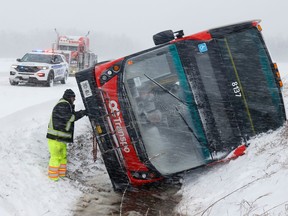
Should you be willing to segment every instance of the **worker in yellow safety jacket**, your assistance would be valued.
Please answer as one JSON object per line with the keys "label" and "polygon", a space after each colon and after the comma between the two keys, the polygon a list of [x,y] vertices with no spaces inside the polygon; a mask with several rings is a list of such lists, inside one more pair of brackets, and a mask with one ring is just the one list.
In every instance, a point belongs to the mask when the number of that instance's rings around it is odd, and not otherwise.
{"label": "worker in yellow safety jacket", "polygon": [[86,115],[87,115],[86,110],[82,110],[75,112],[74,108],[75,94],[71,89],[66,89],[63,96],[58,102],[53,109],[48,128],[47,136],[48,140],[48,144],[50,156],[48,172],[48,177],[53,180],[57,181],[61,177],[65,177],[67,168],[67,143],[73,142],[74,126],[74,122]]}

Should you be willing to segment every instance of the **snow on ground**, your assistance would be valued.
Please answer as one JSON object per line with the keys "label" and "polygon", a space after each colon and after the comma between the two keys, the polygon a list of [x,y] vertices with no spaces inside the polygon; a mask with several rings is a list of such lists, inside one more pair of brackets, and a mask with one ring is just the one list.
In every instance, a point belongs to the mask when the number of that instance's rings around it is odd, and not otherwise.
{"label": "snow on ground", "polygon": [[[233,216],[264,215],[262,216],[275,215],[288,215],[288,123],[274,132],[259,135],[250,141],[250,145],[245,155],[233,161],[203,170],[193,171],[186,175],[182,189],[178,192],[183,195],[183,199],[178,205],[176,209],[181,215],[222,216],[226,215]],[[287,114],[288,102],[288,63],[278,64],[284,85],[283,89],[284,97],[284,102],[286,106],[286,112]]]}
{"label": "snow on ground", "polygon": [[[10,59],[0,59],[0,99],[1,103],[0,114],[0,171],[1,175],[0,182],[0,216],[20,216],[59,215],[63,216],[72,215],[77,206],[76,203],[85,190],[79,182],[70,180],[54,182],[50,181],[47,177],[47,169],[49,158],[46,136],[47,128],[48,123],[52,109],[56,103],[62,96],[65,89],[70,88],[76,92],[76,110],[84,108],[74,77],[70,77],[67,84],[55,84],[52,88],[37,86],[10,86],[8,79],[9,67],[13,61]],[[87,116],[76,122],[75,136],[89,133],[90,126]],[[73,164],[68,169],[77,169],[79,164]],[[94,169],[97,164],[91,159],[89,162],[93,163]],[[93,150],[90,146],[88,150]],[[75,158],[74,163],[78,163]],[[105,183],[108,180],[106,176]]]}
{"label": "snow on ground", "polygon": [[[77,138],[75,145],[68,147],[73,150],[69,158],[68,170],[71,178],[52,183],[47,177],[47,168],[49,157],[46,136],[47,126],[52,108],[61,96],[66,88],[72,88],[76,93],[76,111],[84,107],[74,78],[70,77],[67,84],[55,84],[53,88],[28,86],[10,86],[8,80],[9,68],[13,60],[9,59],[0,59],[0,99],[1,103],[0,114],[0,216],[69,216],[78,212],[81,216],[81,209],[88,205],[85,201],[92,202],[94,206],[99,206],[97,215],[114,215],[104,209],[108,206],[119,210],[119,197],[115,196],[104,167],[99,158],[94,164],[91,153],[90,125],[87,117],[76,122],[75,134]],[[234,216],[239,215],[288,215],[288,185],[287,181],[288,173],[288,150],[287,146],[288,126],[286,125],[276,131],[260,135],[251,141],[246,155],[228,163],[189,172],[184,178],[184,182],[179,194],[183,194],[183,198],[176,208],[177,213],[184,216],[197,215],[221,216],[226,215]],[[288,88],[288,64],[278,64],[284,83],[283,91],[287,108]],[[89,181],[95,188],[89,187],[85,184]],[[96,215],[91,209],[91,215]]]}
{"label": "snow on ground", "polygon": [[0,143],[0,170],[1,174],[0,183],[0,215],[45,215],[57,215],[57,211],[61,210],[64,215],[68,215],[71,207],[75,201],[81,194],[79,190],[71,185],[61,181],[57,185],[47,179],[47,162],[49,158],[45,135],[47,127],[47,122],[54,104],[61,95],[65,87],[60,88],[47,89],[18,86],[14,88],[9,84],[6,77],[1,77],[0,87],[1,96]]}
{"label": "snow on ground", "polygon": [[248,150],[247,154],[227,164],[216,166],[207,170],[203,171],[192,172],[186,176],[184,185],[179,193],[183,193],[183,199],[177,207],[177,211],[183,215],[208,215],[212,216],[225,215],[229,215],[233,216],[238,215],[288,215],[288,185],[287,181],[288,175],[288,147],[288,128],[286,124],[283,128],[279,129],[275,132],[258,136],[252,141]]}

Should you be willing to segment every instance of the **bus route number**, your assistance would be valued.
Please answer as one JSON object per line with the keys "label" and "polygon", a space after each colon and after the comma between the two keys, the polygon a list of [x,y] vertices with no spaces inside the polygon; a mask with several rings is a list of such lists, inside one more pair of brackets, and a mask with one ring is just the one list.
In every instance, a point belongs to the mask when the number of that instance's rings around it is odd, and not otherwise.
{"label": "bus route number", "polygon": [[237,97],[241,97],[241,91],[238,85],[238,82],[232,82],[233,91],[235,96]]}

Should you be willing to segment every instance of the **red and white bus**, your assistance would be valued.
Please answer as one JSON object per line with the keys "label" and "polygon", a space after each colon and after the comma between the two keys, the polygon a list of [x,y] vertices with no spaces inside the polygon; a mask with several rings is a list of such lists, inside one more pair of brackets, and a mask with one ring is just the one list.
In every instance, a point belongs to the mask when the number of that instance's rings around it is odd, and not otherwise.
{"label": "red and white bus", "polygon": [[260,133],[275,129],[283,125],[286,120],[286,116],[281,91],[282,83],[277,66],[272,60],[262,36],[259,19],[212,29],[186,36],[182,31],[175,32],[168,30],[154,35],[155,47],[116,60],[99,63],[93,67],[82,71],[76,74],[77,82],[94,131],[109,175],[111,179],[114,189],[124,189],[127,185],[138,186],[159,181],[164,178],[168,178],[176,174],[221,160],[240,146],[245,146],[250,138]]}

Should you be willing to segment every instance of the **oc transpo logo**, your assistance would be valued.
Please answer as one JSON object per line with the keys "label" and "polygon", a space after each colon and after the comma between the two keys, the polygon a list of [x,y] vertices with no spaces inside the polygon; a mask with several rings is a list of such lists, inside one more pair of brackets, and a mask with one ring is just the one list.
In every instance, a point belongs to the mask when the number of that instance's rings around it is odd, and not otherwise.
{"label": "oc transpo logo", "polygon": [[206,43],[200,43],[202,44],[198,44],[198,46],[199,52],[203,53],[208,51],[208,47],[207,47]]}
{"label": "oc transpo logo", "polygon": [[129,153],[130,151],[130,149],[127,142],[124,131],[123,130],[121,122],[122,123],[120,116],[120,110],[119,110],[117,102],[113,100],[112,100],[110,101],[109,102],[109,107],[111,114],[113,117],[112,119],[115,127],[116,133],[118,136],[120,143],[121,147],[123,148],[124,152]]}

